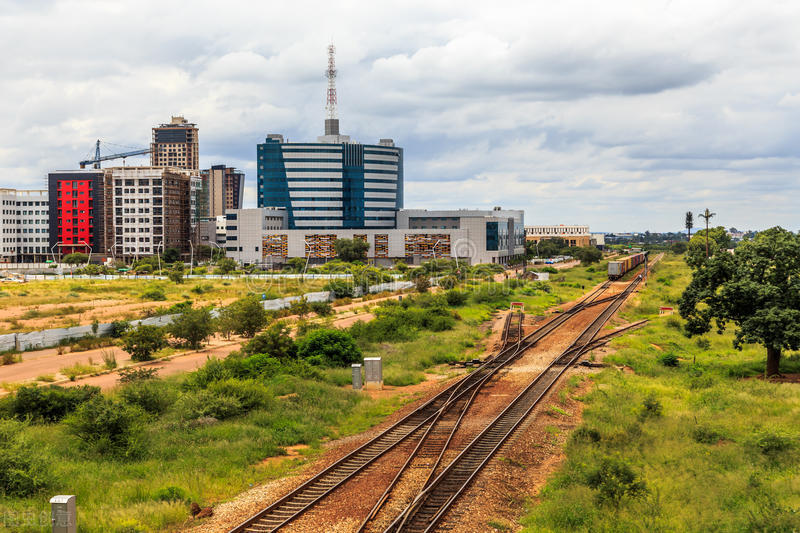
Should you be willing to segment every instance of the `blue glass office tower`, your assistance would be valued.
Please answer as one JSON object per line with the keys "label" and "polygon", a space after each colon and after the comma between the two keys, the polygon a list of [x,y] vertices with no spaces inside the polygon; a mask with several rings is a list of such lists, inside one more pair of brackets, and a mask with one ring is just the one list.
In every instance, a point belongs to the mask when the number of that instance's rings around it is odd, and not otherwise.
{"label": "blue glass office tower", "polygon": [[[257,146],[258,207],[283,207],[288,211],[288,229],[374,229],[395,227],[395,211],[403,207],[403,151],[388,139],[383,139],[376,145],[367,145],[349,142],[283,143],[283,135],[269,135],[265,142]],[[337,133],[320,139],[337,141],[350,139]]]}

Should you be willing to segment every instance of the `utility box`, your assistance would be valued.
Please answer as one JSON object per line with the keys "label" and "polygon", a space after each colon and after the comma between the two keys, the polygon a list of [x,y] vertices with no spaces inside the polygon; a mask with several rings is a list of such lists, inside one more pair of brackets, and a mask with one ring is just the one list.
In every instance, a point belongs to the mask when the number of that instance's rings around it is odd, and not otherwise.
{"label": "utility box", "polygon": [[382,371],[382,360],[379,356],[375,358],[364,358],[365,376],[365,389],[382,389],[383,384]]}
{"label": "utility box", "polygon": [[362,364],[352,364],[352,382],[354,390],[362,390],[362,376],[361,372]]}
{"label": "utility box", "polygon": [[52,533],[76,533],[77,529],[76,522],[76,497],[73,495],[58,495],[50,498],[51,508]]}

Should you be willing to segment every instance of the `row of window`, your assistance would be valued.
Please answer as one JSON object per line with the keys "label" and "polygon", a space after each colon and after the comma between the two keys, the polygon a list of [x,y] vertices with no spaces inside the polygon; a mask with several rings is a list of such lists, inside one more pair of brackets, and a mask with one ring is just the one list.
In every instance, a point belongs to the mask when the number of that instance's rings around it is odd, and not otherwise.
{"label": "row of window", "polygon": [[[115,179],[115,187],[127,186],[128,187],[135,186],[136,184],[134,179],[124,179],[126,180],[119,179]],[[138,186],[148,186],[151,184],[149,179],[138,179]],[[162,179],[152,179],[152,186],[162,186]]]}
{"label": "row of window", "polygon": [[45,201],[21,201],[3,200],[1,205],[16,206],[47,206],[49,202]]}

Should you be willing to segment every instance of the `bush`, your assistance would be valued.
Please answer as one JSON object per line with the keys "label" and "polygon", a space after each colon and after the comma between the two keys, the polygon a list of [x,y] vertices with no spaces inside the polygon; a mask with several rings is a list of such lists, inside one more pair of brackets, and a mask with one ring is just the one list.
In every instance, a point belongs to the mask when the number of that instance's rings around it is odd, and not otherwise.
{"label": "bush", "polygon": [[468,295],[466,292],[458,290],[448,290],[445,294],[446,300],[449,305],[455,307],[465,305],[468,299]]}
{"label": "bush", "polygon": [[605,458],[597,469],[589,474],[587,478],[587,485],[597,491],[596,498],[599,504],[609,504],[618,509],[623,498],[628,497],[634,499],[642,498],[647,492],[646,484],[636,475],[628,464],[618,459]]}
{"label": "bush", "polygon": [[213,418],[217,420],[221,420],[233,417],[242,413],[243,409],[241,404],[237,398],[223,396],[213,392],[205,390],[200,390],[183,393],[176,403],[176,411],[180,419],[187,421],[191,421],[203,418]]}
{"label": "bush", "polygon": [[318,301],[316,302],[310,302],[309,305],[312,312],[321,317],[329,316],[335,313],[330,302],[324,301]]}
{"label": "bush", "polygon": [[191,348],[196,349],[213,333],[213,323],[212,318],[208,310],[202,308],[200,309],[191,309],[186,311],[174,319],[171,324],[167,326],[167,330],[171,335],[177,339],[183,339],[184,343]]}
{"label": "bush", "polygon": [[236,270],[237,265],[236,261],[230,258],[225,257],[217,261],[215,273],[225,275]]}
{"label": "bush", "polygon": [[438,286],[447,291],[454,289],[458,282],[458,280],[455,276],[449,275],[451,276],[444,276],[438,280]]}
{"label": "bush", "polygon": [[130,354],[133,361],[147,361],[152,359],[152,354],[167,345],[164,329],[156,326],[148,325],[140,325],[135,329],[125,334],[122,345],[123,349]]}
{"label": "bush", "polygon": [[430,287],[430,280],[427,274],[421,274],[416,276],[414,280],[414,284],[416,292],[422,293],[427,292]]}
{"label": "bush", "polygon": [[645,398],[642,405],[642,409],[640,412],[640,418],[644,419],[647,418],[653,418],[660,417],[662,414],[663,408],[661,404],[655,396],[651,395]]}
{"label": "bush", "polygon": [[129,368],[127,369],[121,369],[119,372],[120,377],[118,381],[122,384],[129,383],[133,383],[157,378],[158,369],[152,368]]}
{"label": "bush", "polygon": [[141,408],[144,411],[153,415],[159,415],[165,412],[174,402],[177,396],[175,391],[169,385],[162,381],[151,379],[133,382],[122,388],[120,392],[120,396],[127,404]]}
{"label": "bush", "polygon": [[102,395],[98,395],[82,405],[65,420],[68,431],[80,440],[84,449],[103,455],[130,458],[140,456],[143,451],[144,420],[142,411],[138,407],[134,407],[124,403],[110,399]]}
{"label": "bush", "polygon": [[57,422],[100,393],[100,387],[82,386],[64,388],[54,385],[48,387],[24,386],[18,389],[10,404],[9,409],[11,415],[20,418],[28,418],[42,422]]}
{"label": "bush", "polygon": [[267,315],[259,299],[254,296],[248,296],[233,303],[222,309],[217,320],[219,326],[219,330],[224,334],[231,332],[246,337],[252,337],[266,326],[268,322]]}
{"label": "bush", "polygon": [[123,320],[113,321],[110,328],[109,336],[113,338],[120,338],[127,332],[130,327],[130,322]]}
{"label": "bush", "polygon": [[362,355],[351,335],[344,331],[335,329],[318,329],[311,332],[305,337],[299,341],[297,350],[298,356],[316,365],[333,366],[347,366],[362,361]]}
{"label": "bush", "polygon": [[7,497],[30,497],[49,485],[50,478],[47,466],[39,457],[37,451],[19,441],[19,435],[24,425],[18,422],[10,421],[0,421],[0,495]]}
{"label": "bush", "polygon": [[153,495],[153,499],[157,501],[175,502],[180,501],[186,501],[188,500],[186,491],[179,487],[173,486],[169,486],[157,490]]}
{"label": "bush", "polygon": [[765,431],[755,436],[753,440],[754,447],[762,454],[768,456],[774,456],[795,446],[795,442],[792,438],[785,435]]}
{"label": "bush", "polygon": [[272,407],[274,403],[271,395],[263,384],[254,380],[227,379],[219,381],[210,384],[207,390],[212,393],[222,397],[235,399],[239,404],[244,412],[257,408],[265,408]]}
{"label": "bush", "polygon": [[677,367],[679,364],[679,360],[677,355],[673,353],[667,353],[660,356],[659,360],[661,364],[667,367]]}
{"label": "bush", "polygon": [[280,359],[287,359],[296,357],[297,353],[297,348],[293,339],[291,338],[289,329],[283,322],[277,322],[264,332],[256,336],[241,349],[246,355],[263,354]]}
{"label": "bush", "polygon": [[151,287],[144,290],[141,294],[141,298],[146,300],[157,301],[164,301],[167,299],[163,288],[159,287]]}
{"label": "bush", "polygon": [[699,425],[692,430],[692,437],[696,442],[704,444],[716,444],[723,437],[721,433],[713,429]]}

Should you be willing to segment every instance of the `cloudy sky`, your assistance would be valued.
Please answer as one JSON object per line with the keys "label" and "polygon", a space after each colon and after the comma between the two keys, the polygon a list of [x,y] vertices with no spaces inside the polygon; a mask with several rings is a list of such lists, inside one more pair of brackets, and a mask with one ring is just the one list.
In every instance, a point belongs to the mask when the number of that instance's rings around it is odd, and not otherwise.
{"label": "cloudy sky", "polygon": [[[124,147],[147,147],[152,126],[180,113],[200,125],[201,166],[227,162],[247,172],[246,204],[255,206],[255,152],[267,133],[282,133],[293,141],[309,141],[321,134],[324,121],[326,46],[332,39],[337,48],[339,110],[342,132],[365,144],[389,136],[405,149],[406,208],[523,207],[527,223],[588,223],[593,231],[680,230],[685,212],[712,208],[720,225],[758,229],[778,224],[800,230],[800,159],[800,1],[521,1],[284,2],[270,1],[96,1],[0,0],[0,187],[42,187],[49,170],[76,168],[98,139]],[[126,164],[147,164],[147,158],[131,159]]]}

